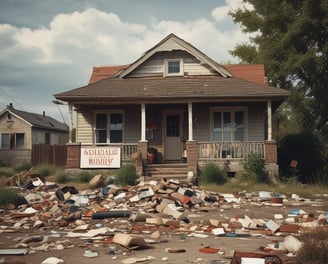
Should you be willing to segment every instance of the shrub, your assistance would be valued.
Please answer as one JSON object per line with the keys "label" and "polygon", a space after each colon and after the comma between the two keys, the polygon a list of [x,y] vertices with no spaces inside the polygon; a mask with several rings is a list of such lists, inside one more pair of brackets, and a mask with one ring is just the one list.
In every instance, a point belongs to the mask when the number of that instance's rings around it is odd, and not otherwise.
{"label": "shrub", "polygon": [[92,178],[93,176],[87,171],[83,171],[79,173],[75,179],[76,181],[81,183],[85,183],[89,182]]}
{"label": "shrub", "polygon": [[309,264],[316,264],[327,263],[328,259],[328,230],[327,226],[322,228],[318,228],[308,233],[304,233],[300,238],[301,241],[305,242],[302,247],[297,253],[296,258],[296,263]]}
{"label": "shrub", "polygon": [[226,171],[218,166],[217,164],[213,163],[207,163],[201,170],[199,179],[201,183],[206,183],[223,184],[227,182],[228,180]]}
{"label": "shrub", "polygon": [[[296,173],[299,181],[303,183],[311,183],[319,174],[317,173],[322,171],[325,164],[324,155],[324,145],[317,136],[310,134],[303,133],[305,134],[290,134],[285,136],[279,140],[278,145],[278,160],[280,172],[280,175],[289,175],[292,177],[296,175],[294,175]],[[293,159],[298,161],[295,173],[290,169],[290,163]],[[326,180],[327,175],[321,174],[321,182]]]}
{"label": "shrub", "polygon": [[246,159],[243,163],[243,168],[244,170],[243,175],[244,179],[249,181],[256,182],[263,182],[267,181],[267,179],[265,171],[265,162],[263,158],[257,153],[249,153]]}
{"label": "shrub", "polygon": [[21,195],[19,194],[17,190],[12,189],[5,187],[0,187],[0,207],[4,208],[10,204],[14,204],[16,207],[23,204],[27,204],[27,202],[25,198]]}
{"label": "shrub", "polygon": [[46,177],[51,175],[55,173],[56,169],[53,165],[45,164],[43,165],[41,165],[35,168],[34,173],[38,174],[42,177]]}
{"label": "shrub", "polygon": [[115,182],[119,185],[123,186],[130,185],[136,185],[136,184],[138,177],[135,167],[133,164],[126,164],[128,165],[124,165],[119,169],[118,169],[115,175]]}
{"label": "shrub", "polygon": [[14,171],[17,172],[19,172],[31,169],[31,164],[30,164],[26,162],[24,163],[22,163],[22,164],[15,167],[14,166]]}
{"label": "shrub", "polygon": [[66,174],[64,170],[59,170],[61,171],[57,171],[56,175],[56,179],[58,183],[67,183],[69,180],[69,178],[67,174]]}
{"label": "shrub", "polygon": [[0,160],[0,167],[10,167],[10,164],[2,160]]}

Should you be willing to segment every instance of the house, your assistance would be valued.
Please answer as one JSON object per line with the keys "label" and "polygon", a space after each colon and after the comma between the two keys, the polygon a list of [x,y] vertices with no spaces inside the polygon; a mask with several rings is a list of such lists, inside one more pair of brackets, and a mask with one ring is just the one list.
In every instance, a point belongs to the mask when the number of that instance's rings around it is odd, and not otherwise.
{"label": "house", "polygon": [[265,159],[266,169],[274,175],[278,173],[277,154],[277,147],[272,134],[272,114],[289,94],[286,90],[266,85],[263,65],[221,65],[184,40],[171,33],[156,45],[144,53],[141,57],[131,64],[112,67],[94,67],[89,83],[85,86],[54,95],[56,99],[67,102],[72,116],[73,106],[76,111],[76,143],[68,144],[67,168],[111,168],[120,167],[121,162],[128,162],[134,152],[149,162],[143,168],[137,167],[140,173],[150,171],[153,163],[166,164],[177,164],[183,162],[189,175],[196,175],[198,167],[210,161],[228,165],[228,170],[234,173],[242,170],[242,162],[250,152],[257,152]]}
{"label": "house", "polygon": [[45,111],[41,114],[31,113],[15,109],[11,103],[4,110],[0,112],[0,161],[16,165],[26,162],[30,164],[31,158],[32,145],[41,143],[55,145],[53,144],[65,145],[68,141],[68,126],[58,121],[51,117],[45,115]]}

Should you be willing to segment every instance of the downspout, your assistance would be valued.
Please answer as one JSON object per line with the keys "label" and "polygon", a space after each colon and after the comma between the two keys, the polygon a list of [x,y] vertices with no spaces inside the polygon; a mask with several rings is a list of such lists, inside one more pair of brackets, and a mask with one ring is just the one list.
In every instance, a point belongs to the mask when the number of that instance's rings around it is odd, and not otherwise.
{"label": "downspout", "polygon": [[69,118],[69,143],[72,143],[72,138],[73,122],[73,109],[72,111],[73,107],[72,104],[68,104]]}
{"label": "downspout", "polygon": [[268,132],[267,130],[268,135],[268,139],[266,140],[271,141],[272,141],[272,109],[271,100],[268,100],[267,103],[267,110],[268,124],[267,122],[268,128]]}
{"label": "downspout", "polygon": [[192,104],[190,101],[188,104],[188,139],[189,141],[193,141],[193,123],[192,108]]}
{"label": "downspout", "polygon": [[146,141],[146,114],[145,103],[142,103],[141,106],[141,141]]}

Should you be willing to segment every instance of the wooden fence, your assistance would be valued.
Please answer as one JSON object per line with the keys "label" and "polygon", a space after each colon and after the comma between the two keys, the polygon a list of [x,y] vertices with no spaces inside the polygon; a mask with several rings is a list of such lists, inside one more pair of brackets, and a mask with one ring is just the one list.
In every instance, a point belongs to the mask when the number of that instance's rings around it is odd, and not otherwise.
{"label": "wooden fence", "polygon": [[59,145],[39,144],[33,144],[32,148],[31,157],[31,165],[34,166],[45,164],[55,165],[56,166],[61,167],[66,165],[66,158],[67,156],[66,145]]}

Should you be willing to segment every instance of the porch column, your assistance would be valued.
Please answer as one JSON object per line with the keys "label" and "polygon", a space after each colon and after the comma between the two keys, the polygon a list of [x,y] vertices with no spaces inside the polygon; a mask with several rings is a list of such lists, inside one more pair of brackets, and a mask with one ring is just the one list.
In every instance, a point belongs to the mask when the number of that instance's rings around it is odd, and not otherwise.
{"label": "porch column", "polygon": [[146,116],[145,103],[142,103],[141,106],[141,141],[146,141]]}
{"label": "porch column", "polygon": [[189,141],[193,141],[193,123],[192,108],[192,104],[190,101],[188,104],[188,139]]}
{"label": "porch column", "polygon": [[69,118],[69,142],[67,143],[72,143],[72,138],[73,122],[73,109],[72,111],[73,107],[72,104],[68,104]]}
{"label": "porch column", "polygon": [[271,141],[272,141],[272,111],[271,100],[268,100],[267,103],[267,111],[268,125],[267,123],[268,129],[268,139],[266,140]]}

